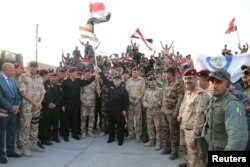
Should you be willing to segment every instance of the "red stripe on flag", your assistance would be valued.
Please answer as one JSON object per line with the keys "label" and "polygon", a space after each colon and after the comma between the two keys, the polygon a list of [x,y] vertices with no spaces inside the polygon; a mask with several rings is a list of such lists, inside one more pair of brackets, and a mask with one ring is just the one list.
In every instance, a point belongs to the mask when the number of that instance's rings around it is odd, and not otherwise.
{"label": "red stripe on flag", "polygon": [[95,2],[97,3],[92,3],[94,4],[90,3],[90,13],[95,13],[99,11],[105,10],[105,7],[103,3],[101,2]]}
{"label": "red stripe on flag", "polygon": [[150,50],[152,50],[152,49],[148,44],[146,40],[144,38],[142,34],[139,29],[138,27],[136,30],[136,32],[140,37],[141,39]]}
{"label": "red stripe on flag", "polygon": [[236,27],[234,21],[235,23],[235,18],[233,18],[230,22],[228,28],[225,33],[227,34],[228,32],[228,34],[236,30]]}

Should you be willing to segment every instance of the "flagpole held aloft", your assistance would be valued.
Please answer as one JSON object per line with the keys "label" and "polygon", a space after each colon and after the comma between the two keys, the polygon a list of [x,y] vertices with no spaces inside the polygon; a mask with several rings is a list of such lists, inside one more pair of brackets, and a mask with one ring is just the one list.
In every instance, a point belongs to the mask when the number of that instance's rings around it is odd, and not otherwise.
{"label": "flagpole held aloft", "polygon": [[239,35],[238,28],[239,27],[235,26],[237,32],[237,36],[238,38],[239,44],[241,44]]}

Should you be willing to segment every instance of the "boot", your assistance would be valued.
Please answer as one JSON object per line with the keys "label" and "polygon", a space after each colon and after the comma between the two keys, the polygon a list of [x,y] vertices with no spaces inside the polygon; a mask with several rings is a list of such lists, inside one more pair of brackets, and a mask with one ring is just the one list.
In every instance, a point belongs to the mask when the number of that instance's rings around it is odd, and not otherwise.
{"label": "boot", "polygon": [[157,151],[161,150],[161,146],[160,145],[156,145],[155,148],[156,152]]}
{"label": "boot", "polygon": [[31,151],[27,148],[29,147],[23,145],[22,148],[22,155],[26,157],[31,157],[32,155]]}
{"label": "boot", "polygon": [[155,145],[154,142],[150,141],[146,143],[145,142],[144,147],[150,147]]}
{"label": "boot", "polygon": [[95,138],[96,137],[92,131],[89,131],[88,133],[88,137],[89,136],[93,138]]}
{"label": "boot", "polygon": [[37,152],[44,152],[44,149],[40,148],[37,144],[33,144],[32,147],[32,151]]}
{"label": "boot", "polygon": [[82,139],[85,139],[86,137],[86,132],[83,132],[81,136]]}

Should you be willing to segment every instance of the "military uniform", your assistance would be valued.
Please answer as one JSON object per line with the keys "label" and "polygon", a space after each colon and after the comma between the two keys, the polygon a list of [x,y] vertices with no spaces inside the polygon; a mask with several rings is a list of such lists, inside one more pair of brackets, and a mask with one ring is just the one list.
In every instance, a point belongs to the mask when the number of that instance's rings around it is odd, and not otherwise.
{"label": "military uniform", "polygon": [[[136,79],[130,78],[127,82],[126,88],[128,92],[129,96],[129,101],[130,103],[128,113],[128,134],[129,134],[128,138],[133,138],[134,134],[136,135],[136,140],[139,141],[140,141],[142,134],[142,106],[141,101],[144,94],[145,88],[145,82],[144,78],[140,77],[139,77]],[[137,101],[137,105],[132,104]],[[134,128],[134,124],[135,126],[135,131]],[[135,123],[134,121],[135,119]]]}
{"label": "military uniform", "polygon": [[[202,128],[204,124],[204,113],[207,106],[209,102],[209,95],[202,89],[198,86],[197,86],[191,91],[187,90],[185,93],[185,96],[180,109],[179,114],[179,118],[181,118],[181,124],[184,131],[185,142],[187,147],[187,151],[188,155],[187,154],[188,162],[189,166],[195,167],[199,167],[202,166],[202,163],[199,156],[199,152],[198,148],[197,139],[201,134]],[[184,71],[183,76],[196,75],[196,71],[193,69],[189,69],[189,70]],[[195,144],[194,148],[191,148],[189,144],[193,142]]]}
{"label": "military uniform", "polygon": [[[249,135],[248,133],[248,129],[246,117],[246,113],[243,105],[235,96],[228,92],[226,92],[220,96],[216,98],[212,98],[207,109],[208,111],[206,115],[206,120],[202,135],[204,136],[207,141],[208,145],[208,150],[215,151],[231,150],[232,151],[241,150],[245,150],[248,140]],[[230,74],[224,70],[218,70],[209,74],[209,80],[211,79],[222,80],[226,80],[230,81]]]}
{"label": "military uniform", "polygon": [[[149,142],[144,145],[146,146],[150,146],[154,145],[155,142],[156,144],[156,145],[155,149],[158,150],[161,148],[161,136],[160,132],[161,126],[161,118],[162,114],[161,110],[162,94],[162,89],[156,87],[155,89],[150,88],[145,91],[145,94],[142,100],[143,106],[148,109],[146,110],[147,114],[147,126],[149,138]],[[153,108],[148,108],[151,107]]]}
{"label": "military uniform", "polygon": [[171,149],[171,154],[173,155],[178,154],[179,138],[179,124],[177,120],[172,118],[172,114],[175,112],[179,113],[179,108],[183,99],[184,93],[184,86],[181,80],[175,79],[175,78],[171,81],[167,81],[166,84],[162,100],[162,105],[161,110],[163,113],[162,122],[162,128],[161,132],[162,136],[162,144],[166,151]]}
{"label": "military uniform", "polygon": [[102,87],[102,108],[101,106],[102,110],[102,126],[101,124],[102,129],[101,129],[103,133],[103,135],[107,133],[108,131],[108,108],[107,104],[108,98],[108,90],[107,86],[103,84]]}
{"label": "military uniform", "polygon": [[[29,141],[31,141],[31,142],[33,146],[33,151],[35,147],[35,150],[42,151],[38,149],[37,150],[38,134],[38,128],[40,112],[40,109],[33,111],[33,105],[24,98],[22,99],[23,103],[23,108],[20,114],[20,136],[19,140],[20,140],[23,146],[23,152],[26,152]],[[18,84],[20,92],[22,93],[23,91],[27,93],[29,97],[33,99],[34,101],[38,102],[44,97],[45,91],[42,78],[38,75],[37,74],[33,75],[29,73],[24,73],[26,74],[21,75],[18,80]]]}
{"label": "military uniform", "polygon": [[[91,136],[91,137],[95,137],[93,131],[94,124],[95,120],[95,111],[96,89],[96,81],[92,81],[92,83],[86,86],[82,87],[81,88],[81,126],[82,138],[85,138],[87,134]],[[88,129],[87,131],[86,129],[86,124]],[[88,124],[87,121],[87,117],[88,119]]]}

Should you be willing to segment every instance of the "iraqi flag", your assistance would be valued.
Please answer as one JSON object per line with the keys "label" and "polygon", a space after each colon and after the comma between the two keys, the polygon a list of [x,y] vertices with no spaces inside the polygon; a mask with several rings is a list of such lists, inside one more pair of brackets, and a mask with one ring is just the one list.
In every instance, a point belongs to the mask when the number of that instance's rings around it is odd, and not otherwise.
{"label": "iraqi flag", "polygon": [[94,3],[90,3],[90,7],[88,8],[90,8],[91,18],[89,19],[88,20],[87,24],[98,24],[104,22],[108,22],[110,20],[111,14],[110,12],[106,12],[106,10],[104,4],[101,2],[96,2]]}
{"label": "iraqi flag", "polygon": [[140,30],[138,29],[140,28],[137,28],[133,35],[130,37],[133,38],[141,39],[145,44],[148,48],[148,49],[152,51],[153,49],[152,44],[153,46],[153,39],[145,39]]}
{"label": "iraqi flag", "polygon": [[235,24],[235,18],[233,18],[230,22],[228,27],[225,33],[226,34],[228,34],[232,32],[237,30],[237,26]]}
{"label": "iraqi flag", "polygon": [[93,32],[93,29],[91,27],[93,26],[89,25],[85,25],[87,26],[79,26],[80,34],[80,38],[83,39],[87,39],[94,42],[98,42],[98,38],[96,36]]}
{"label": "iraqi flag", "polygon": [[212,71],[223,68],[224,69],[230,73],[231,77],[231,81],[234,83],[238,81],[241,77],[241,66],[243,65],[250,66],[250,53],[243,53],[245,54],[240,54],[229,56],[217,56],[213,57],[204,55],[200,55],[195,58],[197,59],[194,59],[194,66],[197,71],[207,69],[210,71]]}

